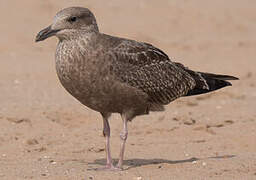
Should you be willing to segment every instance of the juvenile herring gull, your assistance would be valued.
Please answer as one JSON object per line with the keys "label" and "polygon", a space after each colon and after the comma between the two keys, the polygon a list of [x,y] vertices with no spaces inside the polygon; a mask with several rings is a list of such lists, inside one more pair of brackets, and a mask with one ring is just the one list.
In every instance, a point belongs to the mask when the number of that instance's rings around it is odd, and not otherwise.
{"label": "juvenile herring gull", "polygon": [[[125,146],[128,133],[127,126],[127,122],[132,120],[135,116],[147,114],[151,111],[164,111],[164,106],[178,98],[184,96],[189,96],[206,93],[231,85],[227,80],[235,80],[239,78],[231,76],[192,71],[181,64],[170,60],[167,54],[150,44],[112,36],[101,33],[98,28],[95,17],[89,9],[80,7],[69,7],[58,12],[50,26],[39,32],[36,38],[36,42],[44,40],[52,36],[56,36],[59,40],[56,52],[56,67],[58,78],[65,89],[74,97],[84,105],[98,112],[100,112],[103,118],[103,133],[106,139],[106,158],[107,160],[105,169],[115,170],[122,169]],[[113,166],[110,150],[110,128],[108,120],[112,113],[120,113],[123,123],[123,129],[120,135],[121,141],[121,149],[117,166]]]}

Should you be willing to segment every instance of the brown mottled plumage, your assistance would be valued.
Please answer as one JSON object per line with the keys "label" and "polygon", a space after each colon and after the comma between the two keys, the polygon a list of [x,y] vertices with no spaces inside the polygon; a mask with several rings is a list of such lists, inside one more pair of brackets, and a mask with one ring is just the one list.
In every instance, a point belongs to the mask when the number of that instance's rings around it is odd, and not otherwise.
{"label": "brown mottled plumage", "polygon": [[[162,111],[165,105],[182,96],[187,96],[206,93],[232,84],[225,80],[233,80],[238,78],[230,76],[196,72],[190,70],[179,63],[172,62],[164,52],[157,48],[149,44],[111,36],[99,32],[94,15],[88,9],[79,7],[71,7],[58,12],[54,19],[53,24],[40,32],[37,36],[36,41],[41,41],[51,36],[57,36],[59,40],[56,52],[56,70],[61,83],[68,92],[83,104],[92,109],[101,113],[103,117],[103,132],[106,137],[106,144],[107,164],[106,169],[121,169],[123,161],[124,147],[128,132],[127,129],[127,121],[131,121],[135,116],[147,114],[151,111]],[[121,147],[120,158],[117,167],[113,167],[109,144],[110,130],[108,119],[112,113],[120,113],[124,123],[124,128],[121,134],[122,143]]]}

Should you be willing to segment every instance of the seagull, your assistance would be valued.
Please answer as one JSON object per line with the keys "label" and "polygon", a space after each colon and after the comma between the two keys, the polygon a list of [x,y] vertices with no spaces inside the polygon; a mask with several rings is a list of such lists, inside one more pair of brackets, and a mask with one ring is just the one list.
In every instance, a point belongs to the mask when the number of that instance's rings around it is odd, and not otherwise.
{"label": "seagull", "polygon": [[[69,7],[58,12],[54,18],[52,24],[38,33],[35,42],[42,41],[55,35],[59,40],[56,51],[55,58],[57,75],[62,85],[72,96],[91,109],[101,113],[103,120],[103,134],[105,138],[106,166],[102,169],[109,170],[122,170],[126,142],[128,134],[128,121],[132,121],[136,116],[149,114],[149,112],[160,111],[164,111],[164,106],[180,97],[197,95],[207,93],[231,85],[228,80],[238,80],[234,76],[214,74],[194,71],[177,62],[173,62],[166,53],[151,44],[108,35],[100,32],[94,15],[89,9],[81,7]],[[116,166],[113,165],[110,149],[110,131],[109,118],[112,113],[120,113],[123,123],[123,129],[120,134],[121,142],[121,146],[119,160]]]}

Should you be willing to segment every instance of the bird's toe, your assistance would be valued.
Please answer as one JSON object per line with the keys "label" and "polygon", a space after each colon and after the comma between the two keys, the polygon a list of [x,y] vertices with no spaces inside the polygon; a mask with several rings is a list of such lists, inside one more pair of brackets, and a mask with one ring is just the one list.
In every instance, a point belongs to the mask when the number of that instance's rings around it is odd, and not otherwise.
{"label": "bird's toe", "polygon": [[112,165],[106,165],[105,167],[97,168],[96,167],[95,171],[121,171],[124,169],[117,167],[116,167]]}

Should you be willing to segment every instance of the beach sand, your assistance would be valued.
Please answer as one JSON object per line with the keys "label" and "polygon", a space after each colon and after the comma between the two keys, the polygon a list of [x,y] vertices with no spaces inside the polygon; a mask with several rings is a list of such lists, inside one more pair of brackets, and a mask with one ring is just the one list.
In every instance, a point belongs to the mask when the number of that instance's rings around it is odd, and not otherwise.
{"label": "beach sand", "polygon": [[[145,0],[138,0],[122,1],[114,0],[102,1],[98,0],[76,1],[47,0],[41,1],[30,0],[22,1],[0,1],[0,79],[0,179],[14,179],[95,180],[193,180],[225,179],[250,180],[256,179],[256,104],[256,0],[190,0],[165,0],[161,1]],[[173,61],[177,61],[194,70],[216,73],[233,75],[239,77],[240,81],[233,81],[233,86],[225,88],[213,93],[191,97],[181,98],[166,106],[166,111],[136,118],[129,125],[129,133],[125,155],[125,170],[120,172],[102,171],[94,171],[93,168],[102,167],[105,163],[104,140],[102,133],[102,120],[100,114],[82,105],[64,90],[56,76],[54,56],[57,41],[55,37],[40,43],[34,43],[36,34],[42,29],[50,24],[56,12],[68,6],[80,6],[87,7],[93,11],[97,19],[100,31],[104,33],[150,43],[165,51]],[[112,153],[116,163],[120,145],[119,135],[122,123],[119,115],[113,115],[110,121]]]}

